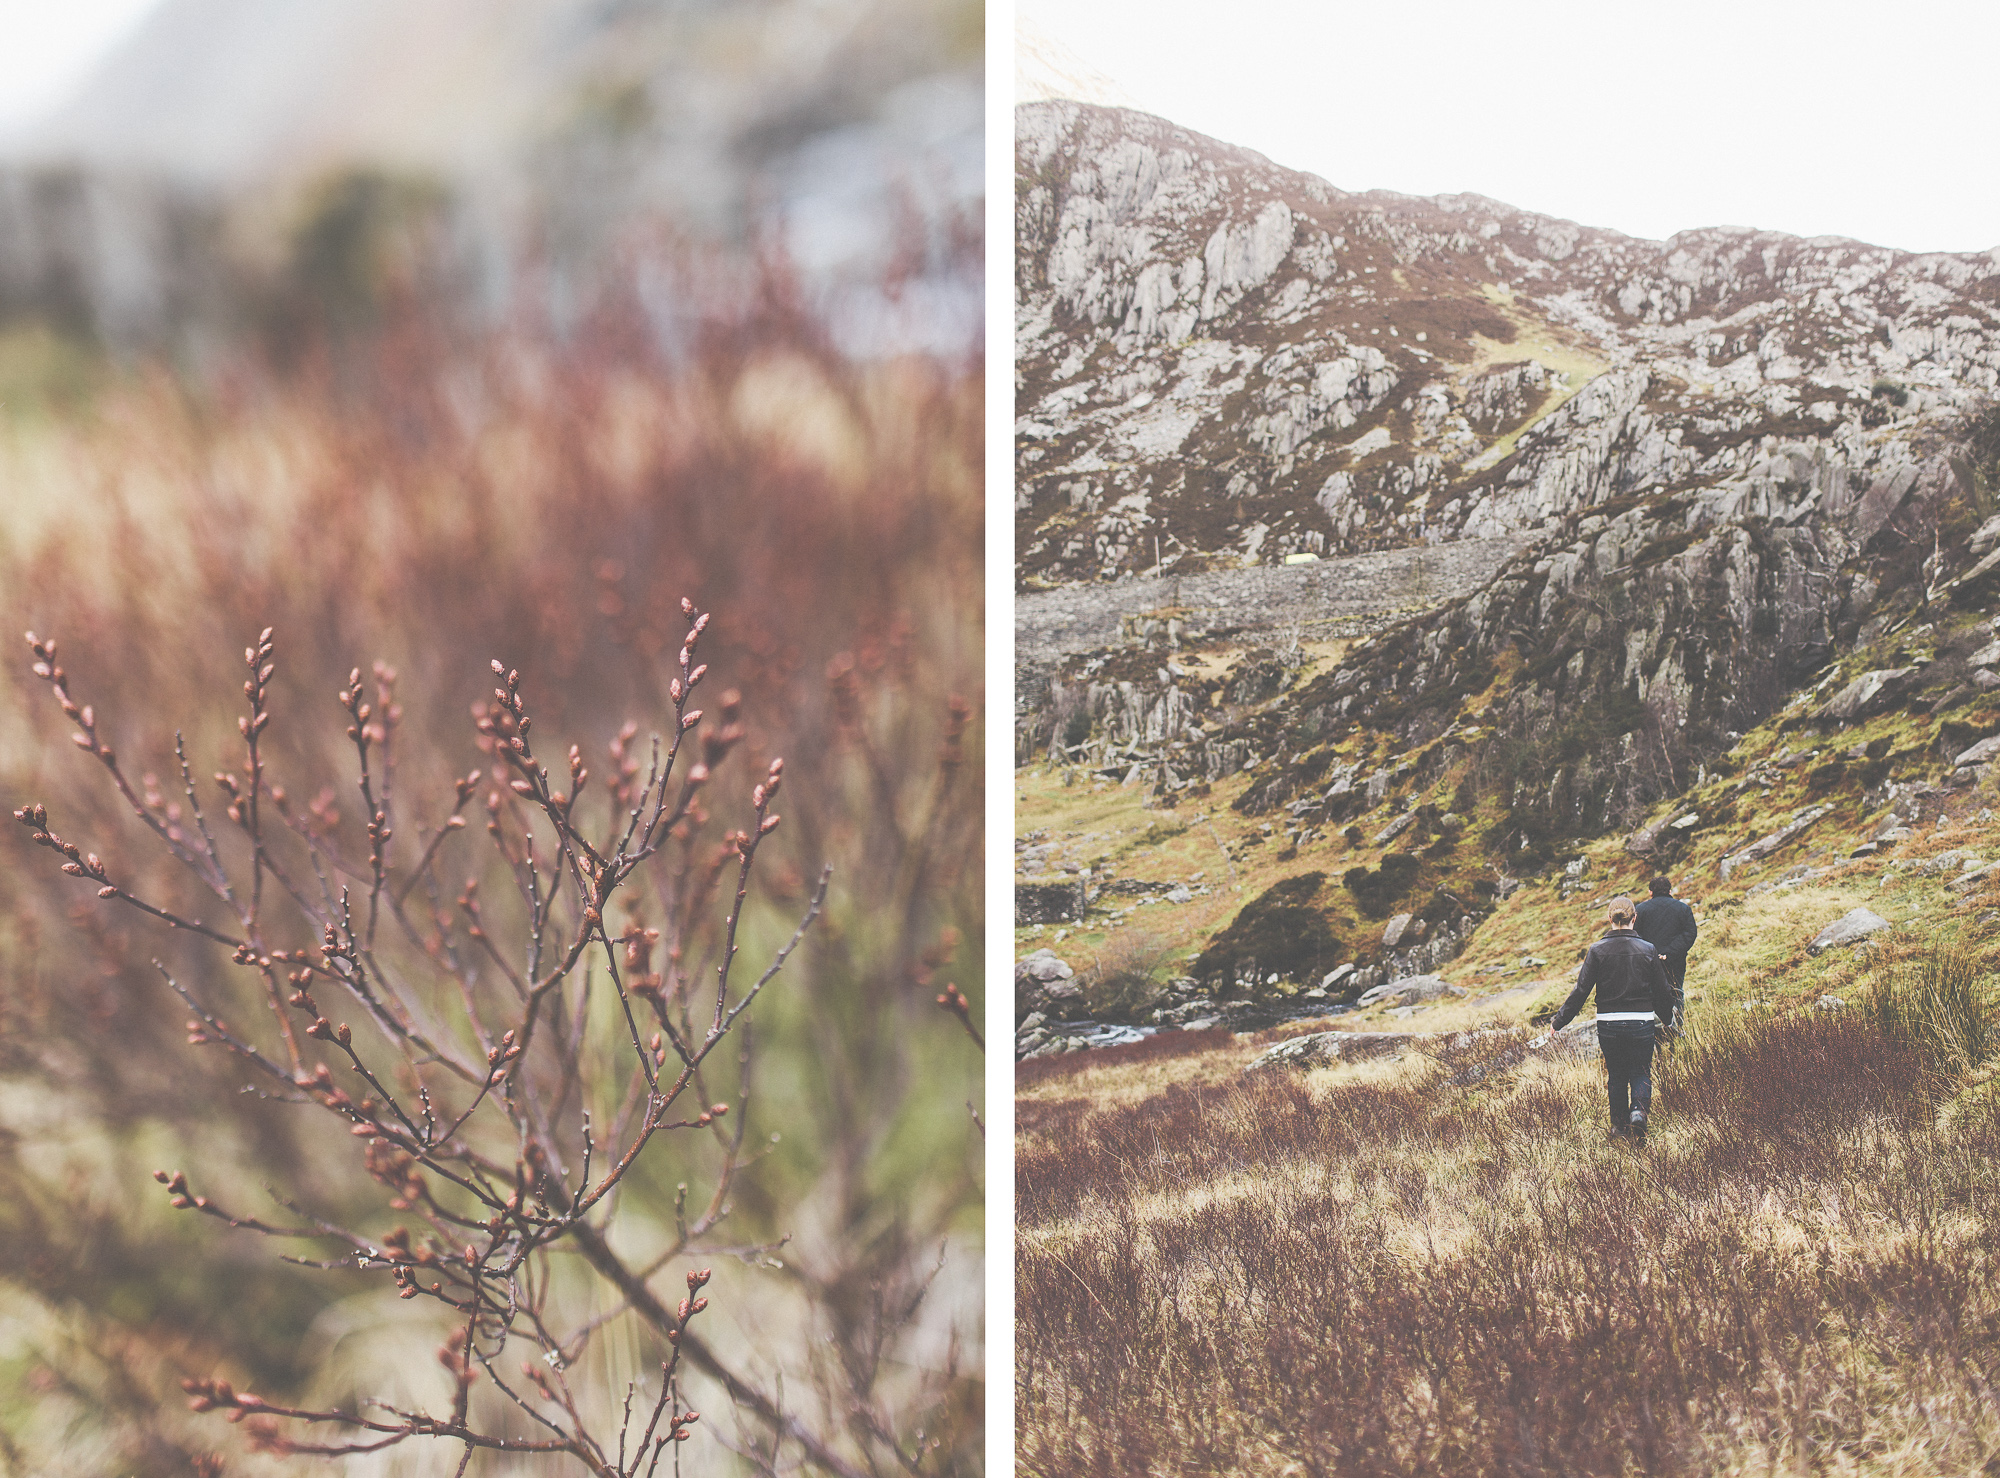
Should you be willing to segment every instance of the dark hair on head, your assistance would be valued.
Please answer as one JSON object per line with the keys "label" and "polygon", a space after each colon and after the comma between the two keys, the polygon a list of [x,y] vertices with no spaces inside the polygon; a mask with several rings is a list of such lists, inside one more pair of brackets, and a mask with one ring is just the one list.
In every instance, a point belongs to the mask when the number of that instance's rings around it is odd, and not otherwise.
{"label": "dark hair on head", "polygon": [[1650,893],[1655,896],[1671,895],[1672,887],[1670,879],[1662,875],[1653,878],[1649,885]]}

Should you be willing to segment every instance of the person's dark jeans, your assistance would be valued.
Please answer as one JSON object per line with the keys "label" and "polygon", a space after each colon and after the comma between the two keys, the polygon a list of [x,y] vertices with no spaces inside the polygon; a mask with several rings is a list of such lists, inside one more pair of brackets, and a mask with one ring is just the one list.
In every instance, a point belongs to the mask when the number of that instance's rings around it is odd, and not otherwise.
{"label": "person's dark jeans", "polygon": [[1649,1021],[1601,1022],[1597,1026],[1598,1039],[1607,1071],[1609,1108],[1613,1127],[1622,1131],[1628,1128],[1631,1109],[1650,1113],[1652,1090],[1650,1070],[1655,1040],[1655,1024]]}

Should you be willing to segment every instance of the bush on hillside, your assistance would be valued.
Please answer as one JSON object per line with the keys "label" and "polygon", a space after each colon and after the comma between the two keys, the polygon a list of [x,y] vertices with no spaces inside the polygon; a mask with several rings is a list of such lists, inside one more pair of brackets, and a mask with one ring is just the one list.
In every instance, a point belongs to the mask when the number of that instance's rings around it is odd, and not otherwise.
{"label": "bush on hillside", "polygon": [[1161,976],[1172,950],[1154,935],[1127,935],[1122,932],[1114,935],[1099,955],[1094,965],[1083,973],[1079,981],[1087,1014],[1098,1020],[1135,1021],[1157,1004],[1163,983]]}
{"label": "bush on hillside", "polygon": [[1342,880],[1364,915],[1373,918],[1387,917],[1408,891],[1420,868],[1420,861],[1414,856],[1403,853],[1390,853],[1382,859],[1379,868],[1372,871],[1363,866],[1348,870]]}
{"label": "bush on hillside", "polygon": [[1239,982],[1253,986],[1273,974],[1285,980],[1313,979],[1336,964],[1341,947],[1324,914],[1313,904],[1325,880],[1325,873],[1311,872],[1282,880],[1245,906],[1231,923],[1210,942],[1193,964],[1195,978],[1227,988]]}

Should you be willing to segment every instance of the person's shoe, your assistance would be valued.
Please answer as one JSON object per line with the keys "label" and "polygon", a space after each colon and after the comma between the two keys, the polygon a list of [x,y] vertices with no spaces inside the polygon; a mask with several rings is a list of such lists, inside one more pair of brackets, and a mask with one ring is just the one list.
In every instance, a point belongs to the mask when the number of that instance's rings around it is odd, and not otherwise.
{"label": "person's shoe", "polygon": [[1643,1110],[1635,1109],[1631,1111],[1629,1127],[1624,1132],[1637,1143],[1644,1144],[1646,1139],[1647,1117]]}

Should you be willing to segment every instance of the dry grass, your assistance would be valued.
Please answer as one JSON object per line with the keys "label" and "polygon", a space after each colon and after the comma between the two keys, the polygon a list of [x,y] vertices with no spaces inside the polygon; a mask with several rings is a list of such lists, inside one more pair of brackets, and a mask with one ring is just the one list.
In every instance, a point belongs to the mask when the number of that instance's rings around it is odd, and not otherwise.
{"label": "dry grass", "polygon": [[[173,776],[174,730],[184,730],[205,805],[233,747],[243,646],[268,624],[279,632],[268,764],[349,854],[367,855],[334,694],[374,657],[401,670],[396,784],[410,810],[394,844],[408,858],[444,815],[425,800],[481,761],[469,709],[492,698],[492,657],[518,668],[552,753],[576,742],[600,778],[622,722],[668,719],[682,594],[717,612],[708,688],[740,687],[746,738],[715,784],[741,790],[752,767],[785,756],[787,813],[742,924],[746,959],[770,952],[824,861],[836,869],[824,927],[799,949],[793,991],[760,1004],[749,1164],[714,1235],[716,1341],[742,1350],[863,1471],[898,1462],[889,1447],[922,1426],[934,1470],[979,1463],[980,1137],[964,1106],[980,1073],[972,1044],[934,1000],[947,981],[980,991],[981,405],[976,373],[952,363],[849,364],[776,295],[710,324],[670,363],[617,313],[560,342],[527,331],[469,343],[407,319],[394,331],[283,375],[252,366],[197,385],[147,371],[104,383],[88,404],[8,424],[0,456],[9,491],[0,546],[0,619],[62,640],[65,665],[130,774]],[[13,834],[0,844],[0,1281],[0,1470],[183,1475],[225,1449],[231,1473],[260,1471],[227,1424],[183,1411],[182,1376],[331,1404],[374,1392],[425,1398],[443,1326],[383,1291],[279,1262],[246,1235],[177,1218],[145,1172],[182,1163],[237,1204],[266,1205],[262,1185],[288,1185],[356,1226],[394,1225],[377,1189],[284,1108],[241,1095],[242,1074],[186,1044],[180,1011],[147,963],[159,953],[208,991],[229,963],[107,912]],[[99,794],[61,719],[31,687],[24,648],[5,669],[0,774],[10,807],[43,800],[65,835],[87,836],[130,887],[195,905],[154,865],[128,809]],[[678,1179],[708,1195],[700,1167],[657,1156],[621,1190],[633,1256],[673,1246]],[[660,1341],[614,1316],[592,1379],[659,1373]],[[704,1426],[739,1446],[769,1439],[711,1387]],[[736,1462],[710,1435],[683,1445],[696,1471]],[[435,1471],[437,1450],[381,1473]]]}
{"label": "dry grass", "polygon": [[1451,1052],[1349,1069],[1168,1086],[1146,1100],[1026,1099],[1018,1157],[1018,1439],[1023,1471],[1044,1474],[1152,1471],[1364,1474],[1719,1471],[1974,1472],[2000,1441],[1991,1392],[1999,1376],[2000,1114],[1992,1103],[1938,1125],[1930,1070],[1855,1013],[1828,1013],[1733,1030],[1662,1065],[1658,1129],[1643,1156],[1602,1141],[1601,1077],[1592,1063],[1507,1065],[1506,1043],[1483,1049],[1502,1069],[1458,1090],[1443,1086],[1469,1066]]}

